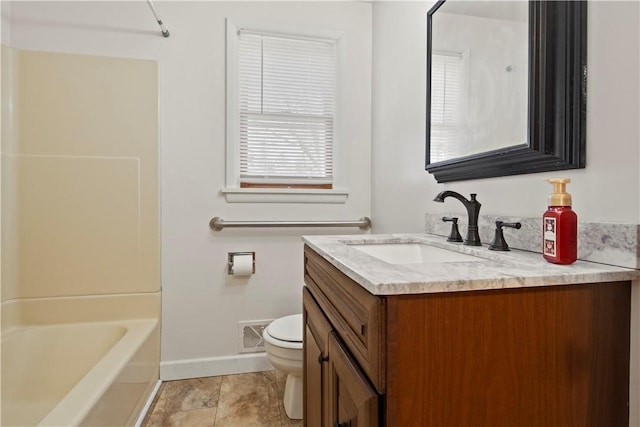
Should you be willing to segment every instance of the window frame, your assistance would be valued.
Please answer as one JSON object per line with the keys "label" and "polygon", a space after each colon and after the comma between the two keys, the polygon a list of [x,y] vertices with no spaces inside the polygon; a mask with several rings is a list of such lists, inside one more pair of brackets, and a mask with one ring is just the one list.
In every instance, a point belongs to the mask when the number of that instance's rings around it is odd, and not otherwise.
{"label": "window frame", "polygon": [[[340,57],[344,54],[344,33],[340,31],[308,28],[267,23],[253,24],[248,23],[241,25],[226,19],[227,34],[226,47],[226,142],[226,185],[220,192],[225,195],[227,202],[265,202],[338,203],[345,203],[348,196],[346,185],[346,150],[341,148],[340,123],[340,96],[341,78],[345,73],[341,71]],[[293,187],[277,186],[272,187],[254,186],[240,186],[240,121],[238,79],[238,33],[240,29],[255,32],[268,33],[294,37],[307,37],[333,39],[336,44],[336,85],[333,144],[334,160],[334,175],[331,189],[312,187],[302,185]]]}

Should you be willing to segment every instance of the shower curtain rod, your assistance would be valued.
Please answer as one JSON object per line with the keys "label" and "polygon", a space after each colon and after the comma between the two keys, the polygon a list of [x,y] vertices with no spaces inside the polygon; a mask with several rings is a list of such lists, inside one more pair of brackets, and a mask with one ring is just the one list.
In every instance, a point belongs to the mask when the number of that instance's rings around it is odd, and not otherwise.
{"label": "shower curtain rod", "polygon": [[169,37],[170,33],[169,32],[164,25],[161,19],[160,20],[157,14],[153,3],[152,0],[146,0],[157,22],[160,27],[162,34],[165,37]]}

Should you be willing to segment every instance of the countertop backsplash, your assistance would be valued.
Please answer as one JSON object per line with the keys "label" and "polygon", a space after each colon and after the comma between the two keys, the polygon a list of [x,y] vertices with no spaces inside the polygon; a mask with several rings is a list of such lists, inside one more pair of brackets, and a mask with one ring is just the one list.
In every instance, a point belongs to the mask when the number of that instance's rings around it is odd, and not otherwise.
{"label": "countertop backsplash", "polygon": [[[640,269],[640,254],[638,250],[640,237],[640,225],[632,224],[582,221],[578,220],[578,259],[588,261],[636,269]],[[541,253],[542,229],[542,218],[481,215],[479,219],[479,233],[483,244],[488,245],[494,238],[496,220],[507,222],[520,222],[523,227],[518,230],[507,228],[503,228],[505,239],[511,248]],[[446,223],[441,220],[443,216],[459,217],[458,225],[461,236],[466,237],[467,223],[466,215],[454,214],[439,214],[425,213],[425,233],[439,235],[444,237],[448,236],[451,229],[451,223]]]}

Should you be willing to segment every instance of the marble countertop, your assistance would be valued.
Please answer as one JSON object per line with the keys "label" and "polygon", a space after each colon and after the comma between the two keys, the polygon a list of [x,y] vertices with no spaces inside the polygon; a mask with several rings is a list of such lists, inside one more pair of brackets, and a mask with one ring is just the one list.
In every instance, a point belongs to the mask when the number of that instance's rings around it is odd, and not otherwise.
{"label": "marble countertop", "polygon": [[[517,250],[506,252],[489,251],[487,246],[476,247],[464,246],[460,243],[449,243],[444,237],[425,234],[376,234],[368,235],[305,236],[303,240],[310,247],[345,274],[374,295],[416,294],[546,286],[634,280],[640,279],[640,270],[578,260],[570,265],[558,265],[547,262],[540,253]],[[478,261],[436,262],[425,264],[390,264],[350,246],[361,244],[380,244],[384,243],[421,243],[478,257]]]}

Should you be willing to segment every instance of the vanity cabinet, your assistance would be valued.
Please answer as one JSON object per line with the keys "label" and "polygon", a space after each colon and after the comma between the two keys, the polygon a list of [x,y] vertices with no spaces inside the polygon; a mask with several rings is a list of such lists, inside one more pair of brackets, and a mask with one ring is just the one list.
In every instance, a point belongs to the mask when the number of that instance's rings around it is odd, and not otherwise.
{"label": "vanity cabinet", "polygon": [[305,427],[366,426],[409,427],[450,426],[629,426],[630,282],[619,282],[472,291],[389,295],[373,295],[345,275],[310,248],[305,246],[304,320],[305,324],[304,368],[305,376],[304,407]]}

